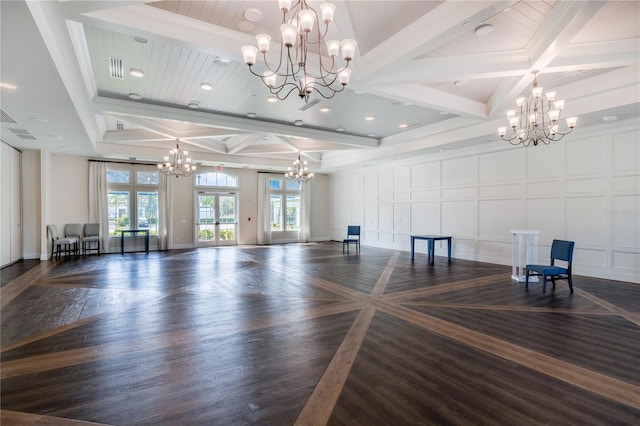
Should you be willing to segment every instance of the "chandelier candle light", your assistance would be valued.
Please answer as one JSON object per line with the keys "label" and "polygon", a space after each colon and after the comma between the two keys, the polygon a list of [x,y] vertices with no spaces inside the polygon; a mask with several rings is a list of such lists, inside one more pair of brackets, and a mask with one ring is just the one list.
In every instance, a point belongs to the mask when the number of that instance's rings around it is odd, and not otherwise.
{"label": "chandelier candle light", "polygon": [[309,173],[307,165],[308,164],[307,160],[302,161],[299,152],[298,159],[294,161],[294,167],[288,167],[288,172],[285,173],[285,178],[289,180],[306,183],[310,181],[313,177],[315,173]]}
{"label": "chandelier candle light", "polygon": [[513,145],[521,144],[525,146],[532,144],[536,147],[540,142],[547,144],[561,139],[572,131],[577,122],[576,116],[565,119],[569,131],[561,132],[559,128],[559,120],[565,105],[565,100],[555,100],[556,92],[543,92],[543,88],[539,86],[536,78],[539,71],[535,70],[531,72],[534,75],[532,93],[526,97],[520,97],[515,100],[520,111],[510,110],[506,114],[513,132],[512,137],[506,137],[507,127],[498,127],[499,136]]}
{"label": "chandelier candle light", "polygon": [[[308,102],[310,94],[314,91],[327,99],[344,90],[350,79],[351,73],[349,65],[354,55],[357,43],[352,39],[324,41],[336,7],[333,3],[324,2],[320,6],[320,15],[309,5],[307,0],[299,0],[291,7],[292,0],[278,0],[282,16],[280,54],[279,65],[273,70],[267,58],[271,43],[271,35],[259,33],[256,37],[258,46],[248,45],[242,47],[244,60],[252,74],[259,76],[273,95],[282,100],[295,90],[300,98]],[[263,61],[267,70],[260,75],[253,70],[258,52],[263,53]],[[342,68],[337,66],[336,58],[341,51],[345,64]],[[321,31],[321,20],[324,24],[324,31]],[[314,51],[309,52],[310,45]]]}
{"label": "chandelier candle light", "polygon": [[170,151],[170,155],[164,157],[164,162],[157,164],[158,169],[164,174],[168,176],[179,177],[186,177],[195,172],[196,166],[191,164],[191,158],[188,157],[188,151],[182,151],[179,147],[179,140],[176,138],[176,148],[171,150]]}

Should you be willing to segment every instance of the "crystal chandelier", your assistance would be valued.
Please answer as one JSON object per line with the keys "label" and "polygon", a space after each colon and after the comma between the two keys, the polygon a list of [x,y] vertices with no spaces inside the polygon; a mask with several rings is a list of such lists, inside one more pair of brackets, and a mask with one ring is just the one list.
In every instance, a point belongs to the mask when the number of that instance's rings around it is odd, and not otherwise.
{"label": "crystal chandelier", "polygon": [[[307,0],[298,0],[292,9],[290,0],[278,0],[279,6],[282,13],[281,37],[279,63],[274,70],[267,58],[271,43],[271,35],[259,33],[256,37],[258,47],[247,45],[242,47],[243,58],[251,73],[261,78],[272,94],[282,100],[294,91],[307,102],[313,90],[327,99],[334,97],[335,93],[343,91],[350,79],[351,73],[349,65],[354,55],[357,42],[351,39],[339,40],[328,40],[323,44],[336,7],[333,3],[324,2],[320,6],[320,15],[309,5]],[[260,74],[256,73],[252,67],[256,62],[258,51],[263,54],[263,61],[267,70]],[[337,66],[336,59],[341,50],[345,63],[343,67]],[[325,24],[322,32],[320,19]]]}
{"label": "crystal chandelier", "polygon": [[169,151],[170,155],[164,157],[164,162],[157,164],[158,169],[164,174],[168,176],[179,177],[186,177],[191,175],[196,170],[196,166],[191,164],[191,158],[188,157],[188,151],[182,151],[179,147],[179,140],[176,138],[176,148]]}
{"label": "crystal chandelier", "polygon": [[498,127],[499,136],[513,145],[521,144],[525,146],[532,144],[536,146],[541,142],[545,144],[562,139],[566,135],[571,133],[577,122],[577,117],[571,117],[566,119],[568,131],[561,132],[558,124],[565,105],[565,100],[555,100],[556,92],[543,92],[543,88],[539,86],[536,78],[539,71],[535,70],[531,72],[534,75],[532,93],[526,97],[520,97],[515,100],[519,111],[513,110],[507,111],[507,117],[513,132],[510,137],[506,137],[507,127]]}
{"label": "crystal chandelier", "polygon": [[313,177],[315,173],[309,173],[307,165],[308,164],[307,160],[302,161],[299,152],[297,160],[293,161],[294,167],[288,167],[288,172],[285,173],[285,178],[289,180],[306,183],[310,181]]}

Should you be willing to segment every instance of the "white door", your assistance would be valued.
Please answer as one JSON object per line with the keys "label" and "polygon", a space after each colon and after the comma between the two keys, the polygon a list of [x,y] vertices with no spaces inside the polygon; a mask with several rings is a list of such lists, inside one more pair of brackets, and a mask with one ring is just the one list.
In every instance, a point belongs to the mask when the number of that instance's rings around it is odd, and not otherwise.
{"label": "white door", "polygon": [[237,218],[237,195],[233,193],[203,192],[197,192],[196,197],[196,242],[198,247],[207,246],[230,245],[237,245],[237,227],[238,223]]}

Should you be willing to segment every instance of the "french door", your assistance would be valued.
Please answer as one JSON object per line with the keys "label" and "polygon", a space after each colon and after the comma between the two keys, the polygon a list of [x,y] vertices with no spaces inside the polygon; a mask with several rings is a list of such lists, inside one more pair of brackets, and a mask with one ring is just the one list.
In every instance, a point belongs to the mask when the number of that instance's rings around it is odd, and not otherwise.
{"label": "french door", "polygon": [[233,245],[237,244],[238,221],[237,206],[237,195],[233,193],[209,192],[197,192],[196,197],[196,235],[195,237],[196,245],[200,247],[205,246]]}

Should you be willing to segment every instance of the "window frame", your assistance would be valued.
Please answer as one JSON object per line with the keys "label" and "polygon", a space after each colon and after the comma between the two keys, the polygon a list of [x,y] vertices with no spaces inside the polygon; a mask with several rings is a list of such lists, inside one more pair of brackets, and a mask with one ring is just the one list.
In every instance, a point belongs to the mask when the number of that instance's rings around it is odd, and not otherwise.
{"label": "window frame", "polygon": [[[279,218],[280,222],[279,227],[274,227],[272,222],[270,229],[272,234],[277,234],[284,235],[288,233],[298,233],[300,230],[300,220],[301,192],[301,183],[286,179],[284,175],[269,175],[269,187],[270,219],[273,219],[273,212],[271,208],[273,197],[279,197],[280,201],[280,213]],[[288,213],[289,207],[287,201],[291,196],[298,200],[297,205],[296,219],[297,224],[297,228],[288,228],[290,215]],[[272,188],[271,181],[280,181],[279,188]],[[291,188],[291,185],[297,183],[297,188]]]}
{"label": "window frame", "polygon": [[[149,229],[150,237],[156,237],[160,228],[159,209],[159,196],[160,176],[157,168],[152,165],[138,164],[109,163],[107,167],[107,198],[114,192],[123,192],[128,194],[128,204],[127,206],[128,224],[126,228],[120,226],[120,229],[140,229],[139,222],[140,217],[139,210],[141,204],[139,198],[142,195],[151,195],[155,194],[156,203],[157,207],[155,221],[155,231],[150,223],[145,229]],[[109,171],[127,171],[129,174],[129,182],[109,182]],[[157,176],[157,183],[138,182],[138,173],[155,173]],[[111,228],[111,218],[110,214],[111,206],[107,210],[107,220],[109,224],[109,238],[120,238],[120,234],[117,231],[118,228],[117,223],[113,234]],[[131,237],[125,233],[125,237]]]}

